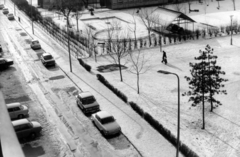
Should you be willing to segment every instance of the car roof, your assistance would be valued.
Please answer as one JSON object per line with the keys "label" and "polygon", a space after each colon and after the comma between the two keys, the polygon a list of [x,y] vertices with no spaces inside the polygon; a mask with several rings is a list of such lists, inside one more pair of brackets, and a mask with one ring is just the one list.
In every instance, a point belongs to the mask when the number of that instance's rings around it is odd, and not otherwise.
{"label": "car roof", "polygon": [[9,13],[8,16],[11,15],[13,15],[13,13]]}
{"label": "car roof", "polygon": [[53,56],[49,53],[46,52],[41,55],[43,56]]}
{"label": "car roof", "polygon": [[85,91],[78,94],[80,97],[86,97],[93,96],[89,91]]}
{"label": "car roof", "polygon": [[34,41],[40,42],[36,39],[33,39],[32,42],[36,42]]}
{"label": "car roof", "polygon": [[108,117],[112,117],[112,115],[105,111],[100,111],[96,113],[100,119],[102,119]]}
{"label": "car roof", "polygon": [[13,126],[16,126],[29,123],[29,120],[25,118],[25,119],[16,120],[12,121]]}
{"label": "car roof", "polygon": [[21,105],[19,102],[15,102],[17,103],[13,103],[7,104],[7,108],[12,108],[17,107]]}

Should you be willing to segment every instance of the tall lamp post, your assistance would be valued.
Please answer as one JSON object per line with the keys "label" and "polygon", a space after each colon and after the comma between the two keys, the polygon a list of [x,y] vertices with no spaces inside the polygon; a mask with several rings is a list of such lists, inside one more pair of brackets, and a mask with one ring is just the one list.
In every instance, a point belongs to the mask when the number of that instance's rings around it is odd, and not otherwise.
{"label": "tall lamp post", "polygon": [[171,74],[176,76],[178,81],[178,118],[177,133],[177,146],[176,157],[180,156],[179,155],[179,151],[180,139],[180,81],[179,76],[175,73],[170,72],[162,70],[157,71],[162,74]]}
{"label": "tall lamp post", "polygon": [[67,23],[67,27],[68,41],[68,47],[69,57],[70,71],[71,72],[72,72],[72,68],[71,57],[70,44],[69,30],[69,26],[68,17],[66,21]]}
{"label": "tall lamp post", "polygon": [[233,33],[232,30],[233,32],[232,27],[232,19],[233,15],[230,15],[231,23],[231,38],[230,43],[232,46],[232,35]]}
{"label": "tall lamp post", "polygon": [[33,17],[32,14],[33,16],[32,12],[32,8],[33,8],[32,4],[32,0],[31,1],[31,15],[32,27],[32,32],[34,35],[34,30],[33,21]]}

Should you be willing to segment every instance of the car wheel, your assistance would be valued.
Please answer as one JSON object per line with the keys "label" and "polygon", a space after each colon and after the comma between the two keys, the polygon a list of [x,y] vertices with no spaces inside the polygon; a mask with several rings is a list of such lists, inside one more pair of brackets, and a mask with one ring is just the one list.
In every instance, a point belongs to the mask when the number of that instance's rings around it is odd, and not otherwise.
{"label": "car wheel", "polygon": [[30,139],[35,139],[36,137],[36,133],[31,133],[30,137],[32,138]]}
{"label": "car wheel", "polygon": [[21,119],[25,116],[21,114],[17,116],[19,117],[17,118]]}

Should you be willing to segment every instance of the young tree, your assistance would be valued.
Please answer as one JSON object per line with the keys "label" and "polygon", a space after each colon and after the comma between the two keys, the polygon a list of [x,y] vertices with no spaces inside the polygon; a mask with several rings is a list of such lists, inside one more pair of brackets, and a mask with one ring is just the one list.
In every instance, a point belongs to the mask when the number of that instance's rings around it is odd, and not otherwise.
{"label": "young tree", "polygon": [[112,20],[109,24],[107,31],[108,38],[107,47],[108,52],[107,52],[109,56],[115,64],[117,64],[119,68],[120,78],[121,83],[123,81],[122,70],[122,66],[123,62],[122,61],[128,54],[129,49],[128,47],[128,43],[129,41],[128,32],[123,31],[121,25],[120,21]]}
{"label": "young tree", "polygon": [[147,64],[149,60],[149,59],[146,58],[144,52],[140,52],[142,51],[139,49],[135,52],[130,52],[129,51],[128,60],[131,64],[131,65],[128,69],[128,71],[136,75],[137,77],[137,93],[140,94],[140,75],[146,73],[150,68],[149,64],[148,66]]}
{"label": "young tree", "polygon": [[69,20],[70,13],[75,10],[76,10],[76,6],[78,8],[82,8],[83,4],[82,1],[78,0],[56,0],[55,3],[56,9],[60,11],[60,13],[61,11],[64,17],[65,15],[67,22],[67,28],[70,25]]}
{"label": "young tree", "polygon": [[87,40],[86,41],[86,45],[85,45],[87,49],[87,53],[89,54],[89,57],[94,56],[95,58],[95,62],[97,62],[97,53],[95,49],[97,46],[97,44],[93,36],[94,35],[94,31],[92,27],[91,29],[91,25],[87,25],[87,27],[85,29],[85,35]]}
{"label": "young tree", "polygon": [[152,44],[151,41],[151,29],[157,24],[154,22],[158,21],[159,17],[159,15],[155,14],[152,13],[157,9],[144,9],[142,8],[139,12],[138,14],[146,28],[148,32],[149,41],[150,43],[149,42],[150,46]]}
{"label": "young tree", "polygon": [[190,96],[189,101],[192,101],[192,106],[195,106],[201,103],[202,101],[202,105],[203,127],[201,128],[205,129],[204,110],[205,106],[204,105],[205,101],[210,103],[211,107],[210,111],[212,112],[214,108],[218,106],[218,105],[222,105],[220,101],[217,100],[213,97],[217,94],[227,94],[226,90],[224,90],[220,89],[224,87],[223,82],[227,82],[227,79],[221,78],[220,75],[225,75],[225,71],[221,71],[221,67],[216,65],[217,61],[217,56],[213,55],[213,48],[211,48],[208,44],[205,49],[205,51],[200,51],[200,56],[194,58],[196,60],[201,62],[193,63],[188,64],[193,68],[190,70],[191,74],[192,77],[185,76],[185,77],[189,84],[190,91],[184,93],[183,96],[188,95],[186,96]]}

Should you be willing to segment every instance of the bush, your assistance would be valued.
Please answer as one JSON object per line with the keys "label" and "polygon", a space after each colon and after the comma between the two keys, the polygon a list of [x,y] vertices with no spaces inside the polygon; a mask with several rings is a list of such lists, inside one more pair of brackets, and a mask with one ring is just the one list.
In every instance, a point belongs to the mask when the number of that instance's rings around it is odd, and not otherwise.
{"label": "bush", "polygon": [[[177,138],[167,129],[150,115],[149,113],[145,112],[144,115],[144,119],[155,129],[161,134],[170,142],[174,145],[176,146],[177,144]],[[198,157],[198,155],[194,152],[186,145],[181,143],[181,141],[178,142],[180,142],[179,145],[179,149],[184,156],[191,157]]]}
{"label": "bush", "polygon": [[80,58],[78,58],[78,60],[80,64],[81,65],[88,71],[90,72],[91,70],[91,66],[87,64]]}
{"label": "bush", "polygon": [[126,95],[125,95],[120,91],[109,83],[102,75],[98,74],[96,75],[97,77],[97,79],[107,87],[115,94],[120,98],[126,103],[128,102],[128,99]]}
{"label": "bush", "polygon": [[133,109],[135,111],[141,116],[144,116],[144,112],[142,108],[140,108],[137,104],[133,102],[129,102],[130,105]]}

